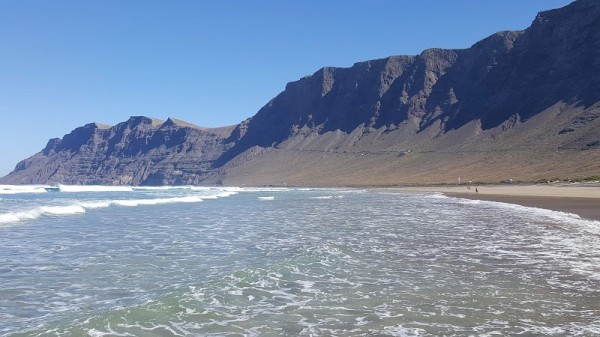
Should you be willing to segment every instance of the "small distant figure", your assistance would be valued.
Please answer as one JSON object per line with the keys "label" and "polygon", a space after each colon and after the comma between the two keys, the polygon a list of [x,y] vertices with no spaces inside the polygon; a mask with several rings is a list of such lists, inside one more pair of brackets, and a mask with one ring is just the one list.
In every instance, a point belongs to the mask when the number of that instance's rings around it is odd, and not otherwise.
{"label": "small distant figure", "polygon": [[478,193],[478,188],[475,189],[476,193]]}

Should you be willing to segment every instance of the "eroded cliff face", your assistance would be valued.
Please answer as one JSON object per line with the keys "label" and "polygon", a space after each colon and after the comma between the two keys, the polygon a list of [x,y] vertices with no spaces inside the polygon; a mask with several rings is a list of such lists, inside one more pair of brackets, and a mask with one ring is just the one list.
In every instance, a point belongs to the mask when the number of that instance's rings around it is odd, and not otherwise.
{"label": "eroded cliff face", "polygon": [[350,68],[322,68],[313,75],[288,84],[285,90],[242,125],[246,130],[240,144],[232,150],[237,153],[255,145],[267,147],[285,140],[299,130],[306,128],[317,130],[321,133],[338,130],[349,133],[361,126],[377,129],[384,127],[394,129],[405,122],[415,125],[413,132],[420,132],[438,122],[442,124],[439,133],[457,129],[474,120],[480,120],[482,130],[491,129],[511,120],[524,121],[560,102],[590,107],[600,99],[600,3],[592,0],[582,0],[564,8],[540,13],[533,22],[532,26],[524,31],[497,33],[464,50],[429,49],[416,56],[398,56],[358,63]]}
{"label": "eroded cliff face", "polygon": [[61,139],[52,139],[41,152],[19,163],[14,171],[4,179],[14,183],[23,183],[106,184],[161,185],[198,184],[211,168],[212,162],[231,146],[226,141],[233,128],[203,129],[171,118],[164,122],[146,117],[132,117],[127,121],[111,127],[94,123],[75,129]]}
{"label": "eroded cliff face", "polygon": [[10,183],[155,184],[283,184],[304,185],[393,184],[411,182],[445,182],[459,175],[469,175],[474,180],[494,181],[504,177],[535,179],[541,177],[594,175],[600,167],[600,5],[600,0],[579,0],[563,8],[540,13],[525,31],[496,33],[464,50],[429,49],[416,56],[397,56],[357,63],[349,68],[323,68],[311,75],[291,83],[252,117],[234,127],[218,129],[203,129],[180,121],[168,120],[164,123],[144,117],[136,117],[113,127],[89,124],[60,139],[51,140],[43,151],[18,164],[14,172],[1,181]]}

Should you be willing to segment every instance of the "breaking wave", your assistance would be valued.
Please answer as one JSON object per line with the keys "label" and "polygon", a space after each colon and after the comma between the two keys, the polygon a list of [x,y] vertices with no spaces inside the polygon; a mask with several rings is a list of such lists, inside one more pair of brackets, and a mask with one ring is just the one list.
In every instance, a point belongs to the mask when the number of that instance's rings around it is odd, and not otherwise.
{"label": "breaking wave", "polygon": [[34,193],[47,193],[46,188],[48,188],[51,186],[43,185],[0,185],[0,194],[4,194],[9,195],[13,194]]}
{"label": "breaking wave", "polygon": [[86,209],[84,206],[76,204],[60,206],[44,206],[36,207],[32,209],[24,211],[8,212],[10,213],[0,214],[0,224],[6,224],[18,222],[26,220],[32,220],[37,218],[43,215],[68,215],[72,214],[85,213]]}
{"label": "breaking wave", "polygon": [[58,185],[60,192],[69,192],[73,193],[80,192],[126,192],[133,191],[133,187],[129,186],[112,186],[90,185]]}
{"label": "breaking wave", "polygon": [[217,190],[225,192],[258,191],[275,191],[280,192],[289,191],[289,189],[263,188],[218,187],[220,188],[211,187],[197,186],[185,185],[187,186],[116,186],[94,185],[66,185],[61,184],[57,185],[0,185],[0,195],[5,194],[9,195],[14,194],[39,193],[56,192],[78,193],[91,192],[97,193],[102,192],[112,192],[153,191],[212,191]]}
{"label": "breaking wave", "polygon": [[257,199],[262,200],[275,200],[275,197],[273,196],[260,196],[258,197],[257,198]]}
{"label": "breaking wave", "polygon": [[197,195],[190,195],[167,197],[157,197],[133,199],[83,200],[70,200],[69,203],[61,205],[47,205],[32,207],[26,210],[15,210],[0,214],[0,225],[4,225],[29,220],[33,220],[43,216],[60,216],[84,213],[88,210],[103,208],[114,206],[130,207],[145,206],[179,203],[197,203],[206,200],[210,200],[227,197],[239,193],[234,191],[220,190],[207,190],[205,193]]}

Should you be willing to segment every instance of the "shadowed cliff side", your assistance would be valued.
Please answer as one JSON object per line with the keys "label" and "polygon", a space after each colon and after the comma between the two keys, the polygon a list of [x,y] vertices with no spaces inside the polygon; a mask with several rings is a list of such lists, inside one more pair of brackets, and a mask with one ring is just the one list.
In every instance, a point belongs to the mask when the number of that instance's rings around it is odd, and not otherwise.
{"label": "shadowed cliff side", "polygon": [[19,163],[13,172],[3,179],[3,183],[18,183],[22,184],[37,183],[94,184],[174,185],[185,184],[198,184],[216,159],[230,146],[225,141],[229,136],[233,127],[213,129],[205,129],[173,119],[164,121],[138,116],[111,127],[93,123],[74,130],[60,139],[52,139],[41,152]]}
{"label": "shadowed cliff side", "polygon": [[322,68],[313,75],[288,84],[285,90],[261,109],[255,116],[242,123],[234,133],[242,137],[221,162],[225,162],[253,146],[269,147],[286,139],[302,128],[307,128],[321,133],[336,130],[348,133],[360,126],[375,128],[387,127],[393,129],[404,123],[415,124],[413,132],[420,132],[439,121],[442,126],[439,132],[457,129],[474,120],[480,120],[482,130],[494,128],[508,121],[518,120],[522,122],[560,102],[590,107],[600,99],[600,3],[592,0],[580,0],[564,8],[540,13],[533,22],[532,26],[524,31],[497,33],[464,50],[429,49],[416,56],[398,56],[358,63],[350,68]]}
{"label": "shadowed cliff side", "polygon": [[[337,181],[341,184],[374,184],[454,181],[462,172],[476,179],[494,181],[513,176],[528,180],[544,177],[597,175],[600,166],[592,161],[599,159],[600,137],[598,130],[600,91],[600,1],[581,0],[563,8],[540,13],[525,31],[497,33],[463,50],[427,50],[416,56],[398,56],[358,63],[350,68],[323,68],[312,75],[291,83],[253,117],[240,124],[234,132],[236,144],[217,163],[224,165],[232,185],[251,179],[254,183],[298,184],[309,180],[324,185]],[[372,178],[365,172],[380,172]]]}

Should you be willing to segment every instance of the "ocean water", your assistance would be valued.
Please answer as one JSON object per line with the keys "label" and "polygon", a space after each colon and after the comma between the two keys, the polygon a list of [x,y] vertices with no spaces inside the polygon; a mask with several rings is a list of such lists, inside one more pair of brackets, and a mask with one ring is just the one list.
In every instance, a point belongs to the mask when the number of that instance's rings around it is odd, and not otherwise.
{"label": "ocean water", "polygon": [[90,187],[62,186],[60,192],[48,192],[41,186],[0,186],[0,336],[509,336],[600,336],[600,223],[580,219],[576,215],[500,203],[449,198],[438,194],[408,194],[350,189],[170,188]]}

